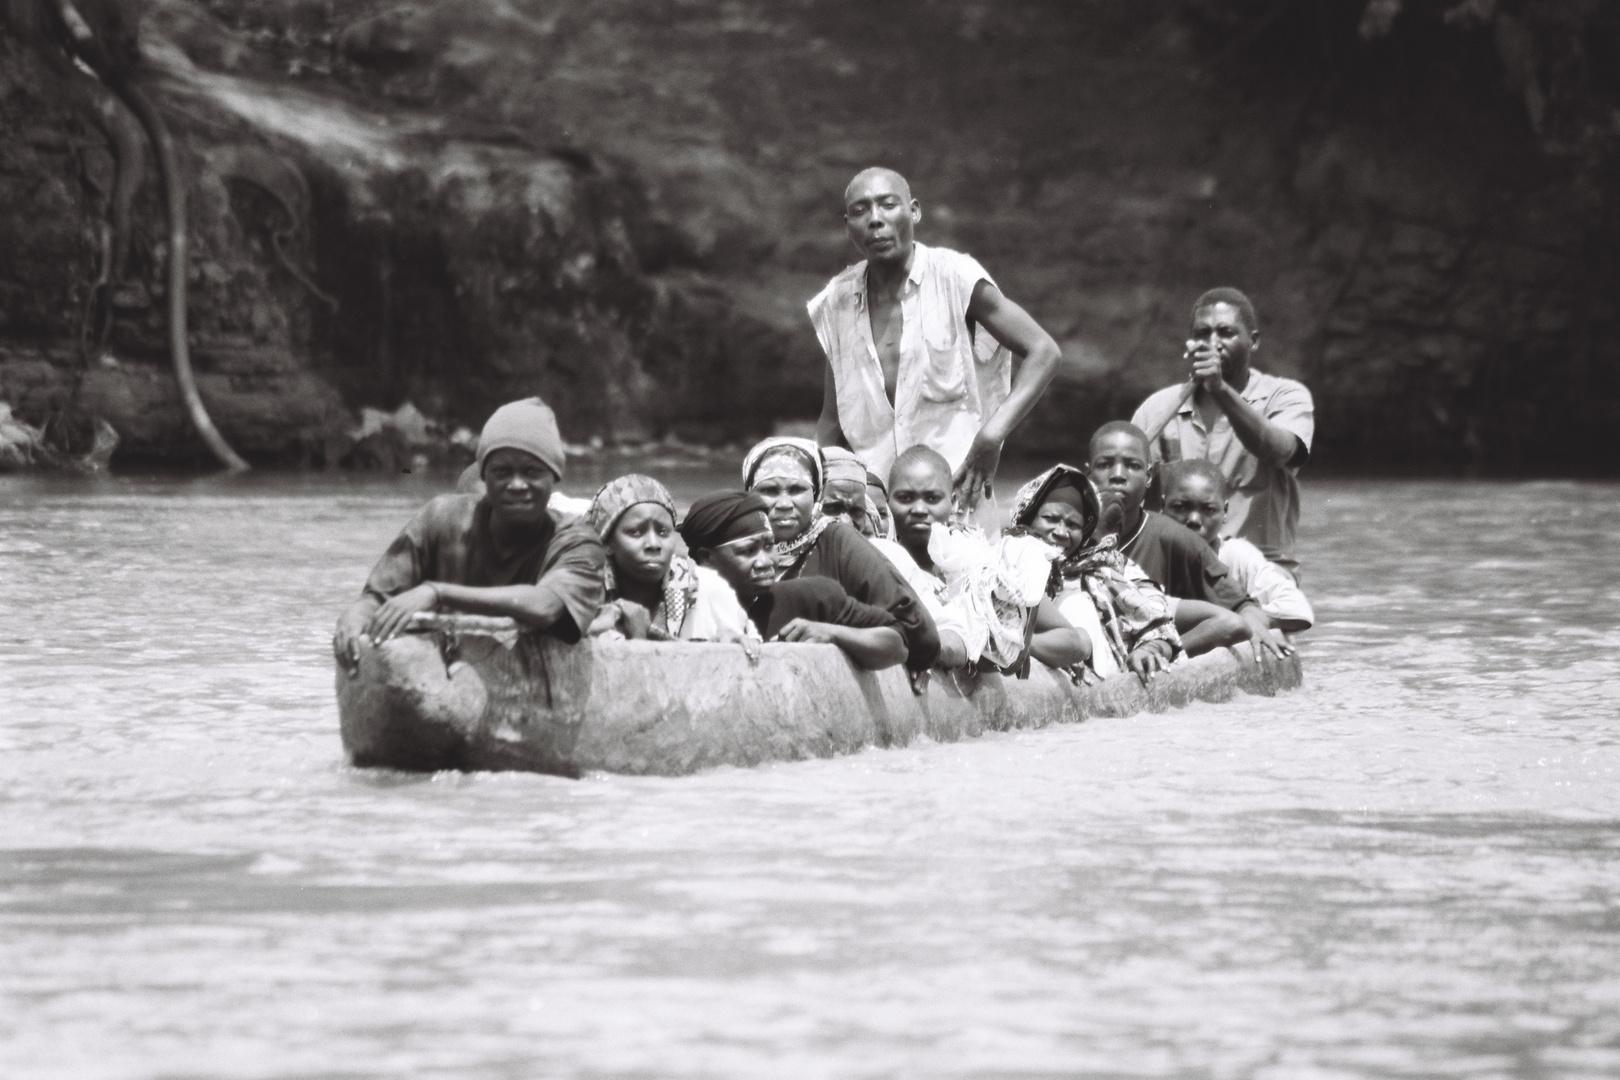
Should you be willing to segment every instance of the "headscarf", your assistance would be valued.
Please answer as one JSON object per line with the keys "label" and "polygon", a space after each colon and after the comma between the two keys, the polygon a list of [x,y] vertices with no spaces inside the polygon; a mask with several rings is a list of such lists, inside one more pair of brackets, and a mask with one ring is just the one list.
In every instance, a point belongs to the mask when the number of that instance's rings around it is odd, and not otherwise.
{"label": "headscarf", "polygon": [[1108,644],[1121,671],[1128,670],[1129,653],[1145,641],[1164,640],[1170,644],[1172,658],[1182,650],[1169,600],[1162,591],[1135,562],[1118,550],[1116,536],[1110,533],[1059,564],[1058,571],[1063,587],[1081,589],[1087,594],[1096,610]]}
{"label": "headscarf", "polygon": [[820,496],[825,483],[820,449],[811,440],[788,437],[771,437],[762,441],[749,451],[743,466],[745,485],[752,489],[762,464],[771,457],[780,454],[787,455],[807,468],[810,474],[814,498],[810,520],[805,531],[793,539],[775,544],[775,555],[779,574],[785,574],[800,562],[833,520],[824,516],[820,508]]}
{"label": "headscarf", "polygon": [[742,476],[745,489],[751,489],[754,485],[755,476],[761,463],[768,457],[785,453],[800,461],[810,474],[814,498],[819,501],[824,482],[820,448],[811,440],[793,437],[774,436],[764,439],[748,451],[743,463]]}
{"label": "headscarf", "polygon": [[846,481],[865,486],[868,473],[863,462],[856,454],[842,447],[830,446],[821,449],[825,483],[840,481]]}
{"label": "headscarf", "polygon": [[[677,516],[673,500],[666,488],[655,479],[641,474],[629,474],[610,481],[596,493],[585,516],[587,522],[605,541],[625,513],[636,505],[647,503],[659,506],[668,511],[672,525]],[[698,587],[695,565],[689,557],[677,554],[672,560],[662,582],[659,602],[651,613],[649,636],[655,639],[678,636],[687,613],[695,599]],[[619,599],[614,565],[611,555],[604,563],[604,581],[607,599],[611,601]]]}
{"label": "headscarf", "polygon": [[643,503],[655,504],[668,511],[672,525],[678,517],[673,499],[665,486],[655,479],[641,474],[628,474],[610,481],[597,491],[586,514],[586,521],[605,541],[623,515],[633,506]]}
{"label": "headscarf", "polygon": [[722,491],[705,495],[694,501],[680,527],[680,533],[690,549],[712,548],[720,544],[758,534],[769,529],[768,523],[753,519],[757,514],[762,520],[769,510],[761,496],[746,492]]}
{"label": "headscarf", "polygon": [[560,481],[563,475],[565,451],[554,413],[539,397],[531,397],[503,405],[491,415],[484,426],[478,442],[476,461],[481,476],[487,456],[495,450],[506,448],[517,449],[533,455],[549,468]]}
{"label": "headscarf", "polygon": [[1084,523],[1082,543],[1088,542],[1093,535],[1100,517],[1100,499],[1089,477],[1079,469],[1065,464],[1057,464],[1021,487],[1014,498],[1011,518],[1014,525],[1028,529],[1033,524],[1041,506],[1050,501],[1061,501],[1080,510]]}
{"label": "headscarf", "polygon": [[1085,524],[1081,548],[1073,555],[1056,562],[1046,591],[1055,598],[1066,589],[1083,589],[1095,607],[1109,647],[1121,670],[1128,670],[1128,653],[1145,641],[1164,640],[1172,646],[1172,657],[1182,649],[1168,598],[1145,572],[1118,549],[1118,539],[1112,534],[1093,540],[1100,514],[1100,498],[1088,477],[1078,469],[1060,463],[1021,487],[1014,498],[1011,534],[1027,532],[1044,504],[1056,499],[1072,506],[1068,492],[1075,492]]}

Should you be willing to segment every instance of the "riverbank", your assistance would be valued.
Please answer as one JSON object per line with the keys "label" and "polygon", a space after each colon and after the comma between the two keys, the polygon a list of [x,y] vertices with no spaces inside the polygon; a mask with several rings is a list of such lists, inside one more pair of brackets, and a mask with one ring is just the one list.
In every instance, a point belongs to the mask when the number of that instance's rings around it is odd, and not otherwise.
{"label": "riverbank", "polygon": [[[1322,26],[1291,11],[1252,30],[1193,0],[1081,5],[902,0],[878,13],[852,0],[514,6],[495,2],[380,7],[368,1],[158,0],[140,23],[145,84],[176,134],[189,183],[193,349],[202,395],[227,438],[254,463],[334,466],[354,454],[367,407],[391,414],[409,403],[446,432],[477,427],[497,402],[536,391],[554,403],[573,442],[728,444],[816,413],[822,367],[802,303],[848,261],[836,196],[856,167],[882,160],[911,173],[925,210],[921,239],[970,251],[1061,340],[1067,361],[1057,387],[1018,433],[1015,450],[1072,457],[1087,432],[1182,375],[1177,363],[1189,299],[1215,282],[1238,284],[1256,297],[1265,333],[1259,367],[1304,378],[1317,392],[1320,464],[1508,473],[1614,469],[1602,435],[1620,421],[1617,224],[1603,184],[1503,91],[1501,41],[1550,51],[1537,25],[1446,24],[1441,6],[1410,1],[1390,37],[1369,42],[1336,14]],[[23,257],[0,269],[0,399],[37,427],[69,401],[117,428],[123,462],[204,462],[165,354],[164,212],[149,166],[133,194],[124,273],[95,290],[120,237],[109,231],[129,130],[95,85],[12,36],[0,38],[0,242]]]}

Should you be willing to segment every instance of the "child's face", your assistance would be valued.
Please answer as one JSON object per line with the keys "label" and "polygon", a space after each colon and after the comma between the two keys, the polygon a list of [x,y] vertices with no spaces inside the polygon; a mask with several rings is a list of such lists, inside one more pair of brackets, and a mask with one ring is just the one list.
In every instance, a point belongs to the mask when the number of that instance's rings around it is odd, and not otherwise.
{"label": "child's face", "polygon": [[897,536],[901,543],[909,548],[926,549],[932,525],[936,523],[944,524],[950,522],[952,488],[950,476],[926,461],[916,461],[894,472],[890,479],[889,503]]}
{"label": "child's face", "polygon": [[1142,440],[1126,432],[1115,432],[1094,441],[1087,471],[1102,498],[1105,515],[1111,502],[1119,504],[1129,512],[1141,508],[1151,477],[1151,461]]}
{"label": "child's face", "polygon": [[1226,506],[1209,478],[1195,473],[1178,477],[1166,493],[1164,508],[1166,515],[1197,533],[1210,544],[1215,545],[1226,516]]}

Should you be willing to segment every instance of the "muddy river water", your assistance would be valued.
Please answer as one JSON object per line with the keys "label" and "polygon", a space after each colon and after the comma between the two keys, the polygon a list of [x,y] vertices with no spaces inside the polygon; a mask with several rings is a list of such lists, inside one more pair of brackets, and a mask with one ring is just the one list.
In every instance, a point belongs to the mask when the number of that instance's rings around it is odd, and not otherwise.
{"label": "muddy river water", "polygon": [[[338,738],[328,641],[332,622],[382,548],[437,481],[253,475],[243,480],[117,478],[88,484],[0,478],[0,1077],[535,1077],[1616,1077],[1620,1063],[1620,486],[1589,484],[1308,482],[1301,549],[1321,625],[1305,638],[1306,688],[1284,697],[678,779],[369,773],[347,767]],[[674,484],[685,499],[730,477],[687,471]]]}

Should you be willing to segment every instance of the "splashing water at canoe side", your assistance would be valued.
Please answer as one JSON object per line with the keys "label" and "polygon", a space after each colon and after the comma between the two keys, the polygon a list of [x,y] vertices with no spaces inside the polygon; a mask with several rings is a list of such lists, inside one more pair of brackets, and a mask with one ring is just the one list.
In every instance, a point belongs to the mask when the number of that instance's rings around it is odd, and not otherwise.
{"label": "splashing water at canoe side", "polygon": [[[1592,1076],[1620,1073],[1620,912],[1612,871],[1620,834],[1620,749],[1609,688],[1620,678],[1618,488],[1600,484],[1313,482],[1306,487],[1300,550],[1320,625],[1303,638],[1305,686],[1283,695],[828,758],[666,778],[358,771],[343,760],[332,688],[331,625],[383,548],[438,481],[260,474],[234,479],[0,480],[0,1063],[11,1077],[711,1075]],[[682,504],[731,474],[662,469]],[[585,495],[611,473],[578,468],[563,490]]]}

